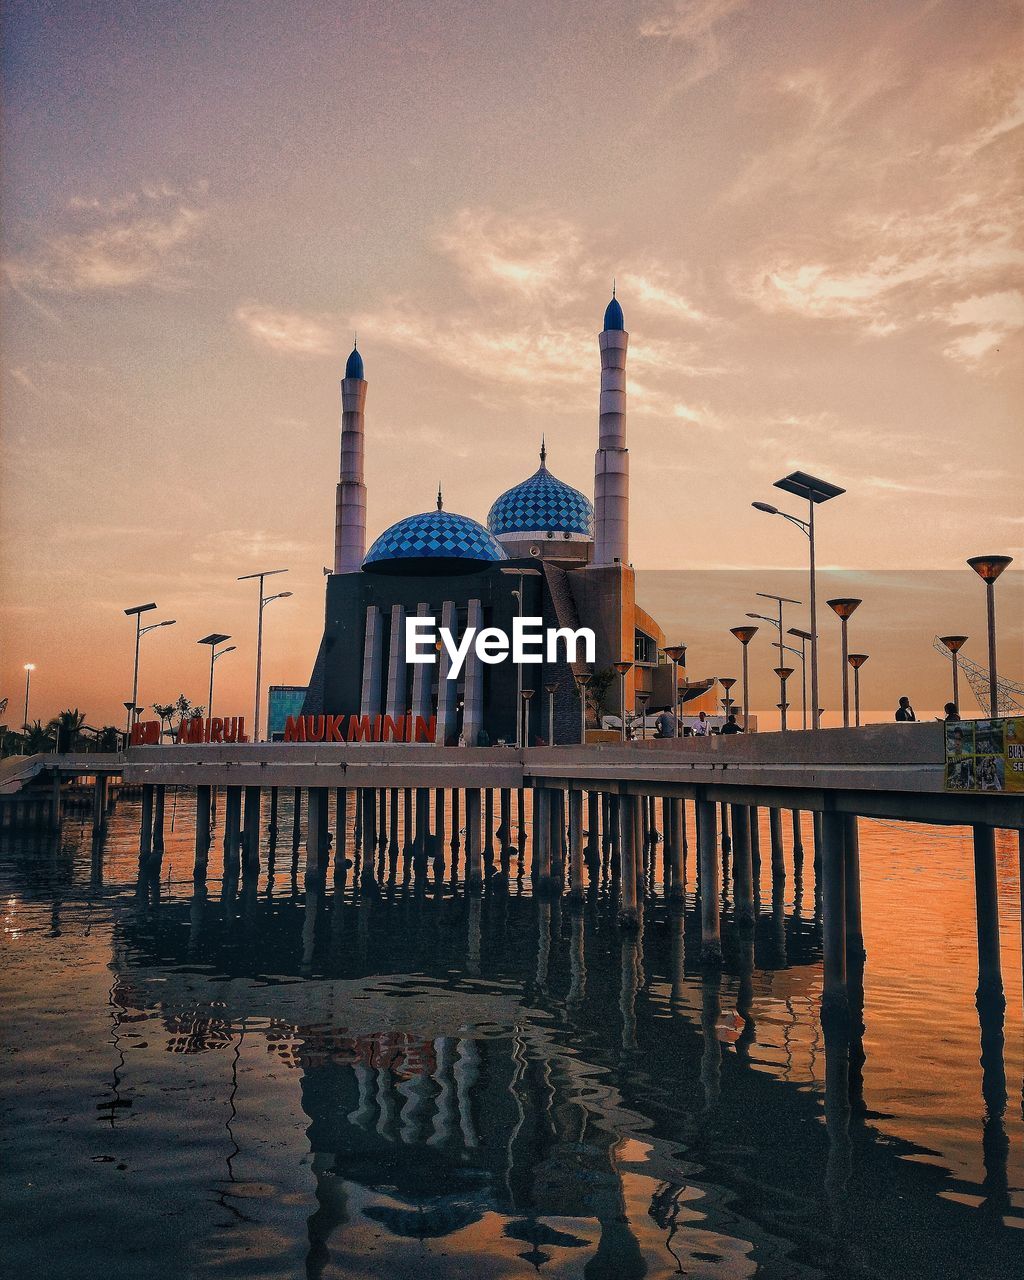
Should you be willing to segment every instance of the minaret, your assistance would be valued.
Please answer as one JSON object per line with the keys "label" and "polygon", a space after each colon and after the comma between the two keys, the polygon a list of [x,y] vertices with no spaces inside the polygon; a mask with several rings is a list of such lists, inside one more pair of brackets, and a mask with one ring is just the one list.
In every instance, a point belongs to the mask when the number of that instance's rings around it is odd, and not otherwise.
{"label": "minaret", "polygon": [[337,488],[334,573],[359,572],[366,549],[366,488],[364,482],[364,411],[367,387],[361,355],[355,345],[346,363],[345,376],[341,383],[342,409],[340,476]]}
{"label": "minaret", "polygon": [[601,364],[601,382],[599,424],[599,444],[595,461],[595,528],[594,565],[611,565],[617,561],[625,565],[628,561],[629,470],[625,434],[626,409],[625,368],[628,339],[621,307],[616,299],[613,285],[613,296],[605,312],[603,330],[599,336]]}

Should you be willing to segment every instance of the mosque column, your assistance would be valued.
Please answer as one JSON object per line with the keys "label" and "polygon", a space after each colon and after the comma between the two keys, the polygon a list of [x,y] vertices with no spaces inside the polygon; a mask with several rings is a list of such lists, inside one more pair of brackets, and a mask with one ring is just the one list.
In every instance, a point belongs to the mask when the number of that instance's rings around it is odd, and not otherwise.
{"label": "mosque column", "polygon": [[405,714],[408,665],[406,661],[405,646],[405,607],[397,603],[392,605],[390,613],[390,632],[387,689],[385,708],[385,714],[396,720]]}
{"label": "mosque column", "polygon": [[381,714],[383,641],[381,611],[378,606],[372,605],[366,609],[362,670],[361,716],[373,716]]}
{"label": "mosque column", "polygon": [[[466,657],[464,689],[464,703],[462,733],[467,746],[476,746],[483,719],[483,665],[474,648]],[[467,626],[479,632],[483,625],[483,612],[480,599],[472,599],[468,601],[467,618]]]}
{"label": "mosque column", "polygon": [[[457,681],[447,679],[451,666],[451,659],[447,648],[442,646],[439,663],[437,706],[436,741],[440,745],[446,745],[457,737]],[[455,602],[446,599],[442,604],[441,625],[455,637],[457,618]]]}

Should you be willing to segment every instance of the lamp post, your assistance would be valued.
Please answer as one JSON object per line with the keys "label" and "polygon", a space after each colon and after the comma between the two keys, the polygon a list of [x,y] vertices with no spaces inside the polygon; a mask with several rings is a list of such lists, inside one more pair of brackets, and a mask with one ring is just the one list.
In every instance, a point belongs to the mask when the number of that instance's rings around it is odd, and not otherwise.
{"label": "lamp post", "polygon": [[990,715],[994,719],[998,714],[998,691],[994,586],[995,582],[1012,561],[1012,557],[999,555],[971,557],[967,562],[986,584],[987,596],[987,613],[989,668]]}
{"label": "lamp post", "polygon": [[859,680],[859,673],[860,669],[868,659],[869,654],[848,654],[848,662],[854,673],[854,691],[855,727],[861,727]]}
{"label": "lamp post", "polygon": [[744,730],[749,732],[749,683],[748,660],[748,645],[759,628],[755,626],[732,627],[731,632],[739,641],[742,647],[742,674],[743,698]]}
{"label": "lamp post", "polygon": [[[517,615],[521,621],[523,615],[523,598],[524,594],[523,581],[526,576],[535,577],[542,576],[540,570],[529,568],[502,568],[499,573],[510,576],[517,576],[519,580],[519,588],[513,588],[511,594],[518,600]],[[522,663],[516,662],[516,675],[517,739],[516,746],[520,749],[524,744],[522,737],[522,718],[521,714],[523,687],[523,680]]]}
{"label": "lamp post", "polygon": [[627,674],[633,666],[633,662],[623,660],[612,664],[613,670],[619,675],[620,691],[620,714],[621,720],[620,733],[621,741],[625,742],[627,738],[626,729],[626,690],[625,679]]}
{"label": "lamp post", "polygon": [[129,715],[129,732],[140,709],[137,705],[140,644],[142,636],[158,628],[174,625],[176,620],[165,620],[145,627],[141,627],[141,614],[154,610],[157,606],[154,601],[124,610],[125,616],[136,616],[136,633],[134,657],[132,700]]}
{"label": "lamp post", "polygon": [[845,490],[828,482],[811,476],[805,472],[796,471],[775,482],[774,486],[808,501],[809,515],[806,521],[778,509],[770,504],[759,502],[751,504],[758,510],[771,515],[779,515],[802,530],[809,542],[810,622],[811,640],[811,673],[812,727],[817,730],[820,726],[820,713],[818,683],[818,664],[816,596],[815,529],[814,516],[815,506],[843,494]]}
{"label": "lamp post", "polygon": [[681,666],[685,676],[685,666],[687,645],[683,644],[669,646],[664,649],[665,654],[674,663],[673,696],[673,708],[675,723],[675,737],[681,737],[681,715],[683,703],[680,696],[679,681],[679,671]]}
{"label": "lamp post", "polygon": [[529,746],[529,705],[534,693],[534,689],[523,689],[520,693],[520,697],[522,708],[521,718],[522,722],[519,746],[524,747]]}
{"label": "lamp post", "polygon": [[731,689],[736,683],[736,679],[732,677],[718,677],[718,683],[722,686],[725,691],[724,705],[726,722],[729,719],[732,704],[732,700],[730,695]]}
{"label": "lamp post", "polygon": [[787,715],[788,703],[786,689],[786,682],[793,672],[792,668],[781,665],[773,669],[780,682],[780,702],[779,707],[781,714],[781,731],[785,732],[788,728]]}
{"label": "lamp post", "polygon": [[35,667],[35,663],[26,663],[23,668],[26,674],[23,727],[27,733],[29,726],[29,706],[31,674]]}
{"label": "lamp post", "polygon": [[780,664],[784,661],[783,654],[784,643],[783,638],[783,607],[785,603],[798,604],[803,602],[793,599],[779,596],[769,593],[758,592],[757,595],[761,598],[766,598],[776,602],[778,609],[778,618],[771,620],[776,627],[779,637],[776,643],[779,650],[779,658]]}
{"label": "lamp post", "polygon": [[544,690],[548,697],[548,746],[554,746],[554,699],[559,686],[556,682],[550,682],[544,685]]}
{"label": "lamp post", "polygon": [[952,701],[959,715],[958,678],[958,653],[969,637],[960,635],[940,637],[940,642],[950,651],[952,658]]}
{"label": "lamp post", "polygon": [[288,568],[271,571],[266,571],[238,577],[238,581],[258,579],[259,585],[259,593],[256,666],[253,742],[261,741],[259,722],[261,691],[262,646],[263,626],[263,609],[274,600],[292,597],[292,592],[281,592],[268,597],[264,595],[264,581],[266,577],[288,572]]}
{"label": "lamp post", "polygon": [[592,679],[592,674],[585,672],[576,675],[575,679],[580,698],[581,708],[580,741],[581,745],[586,745],[586,720],[587,714],[586,691]]}
{"label": "lamp post", "polygon": [[826,602],[839,618],[841,622],[842,646],[842,677],[843,721],[844,727],[849,727],[850,719],[849,697],[848,628],[848,620],[863,600],[853,598],[836,598]]}
{"label": "lamp post", "polygon": [[790,628],[787,633],[801,640],[800,656],[801,664],[801,684],[802,726],[805,731],[808,727],[807,714],[807,690],[806,649],[807,641],[812,638],[810,632],[797,628]]}
{"label": "lamp post", "polygon": [[636,700],[640,705],[641,727],[641,740],[646,740],[646,707],[650,699],[651,695],[649,691],[638,691],[636,695]]}
{"label": "lamp post", "polygon": [[229,639],[229,635],[218,633],[214,633],[200,640],[196,643],[208,645],[210,649],[210,668],[209,691],[207,707],[207,717],[212,719],[213,707],[214,677],[214,663],[221,657],[228,653],[236,650],[237,646],[228,646],[218,652],[216,646]]}

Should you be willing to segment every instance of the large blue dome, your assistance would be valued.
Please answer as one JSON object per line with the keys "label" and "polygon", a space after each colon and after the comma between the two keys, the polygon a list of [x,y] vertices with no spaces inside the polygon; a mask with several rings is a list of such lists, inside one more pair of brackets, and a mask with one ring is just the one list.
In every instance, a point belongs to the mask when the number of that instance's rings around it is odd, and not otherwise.
{"label": "large blue dome", "polygon": [[490,532],[499,540],[510,540],[551,535],[576,541],[592,539],[594,530],[594,512],[592,504],[583,493],[553,476],[546,467],[545,454],[542,449],[540,468],[529,478],[500,495],[491,507],[487,521]]}
{"label": "large blue dome", "polygon": [[371,572],[406,574],[473,572],[488,564],[507,559],[505,552],[485,527],[468,517],[438,509],[404,518],[385,530],[372,545],[363,560],[362,569]]}

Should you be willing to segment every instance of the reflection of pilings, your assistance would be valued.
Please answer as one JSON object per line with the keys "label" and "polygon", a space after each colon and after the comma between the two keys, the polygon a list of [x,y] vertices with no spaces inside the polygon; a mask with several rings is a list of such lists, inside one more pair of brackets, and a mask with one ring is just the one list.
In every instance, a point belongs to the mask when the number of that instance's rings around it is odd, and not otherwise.
{"label": "reflection of pilings", "polygon": [[551,880],[551,849],[550,792],[542,787],[533,790],[532,836],[532,877],[535,891],[548,892]]}
{"label": "reflection of pilings", "polygon": [[754,934],[750,930],[741,940],[739,950],[739,976],[736,1001],[736,1008],[744,1024],[735,1044],[737,1054],[745,1059],[749,1059],[750,1046],[756,1042],[756,1026],[754,1018],[754,990],[753,981],[754,959]]}
{"label": "reflection of pilings", "polygon": [[443,1146],[453,1138],[456,1115],[456,1096],[453,1072],[455,1057],[455,1039],[449,1036],[435,1038],[433,1044],[436,1067],[433,1078],[437,1089],[431,1136],[426,1139],[428,1146]]}
{"label": "reflection of pilings", "polygon": [[669,853],[670,869],[670,901],[684,903],[686,882],[685,867],[686,834],[685,823],[685,802],[680,798],[675,798],[670,801],[671,824],[671,844]]}
{"label": "reflection of pilings", "polygon": [[244,812],[243,845],[244,870],[247,874],[259,871],[259,854],[261,811],[261,789],[257,786],[247,786],[244,790]]}
{"label": "reflection of pilings", "polygon": [[784,875],[772,875],[772,937],[774,948],[774,963],[779,967],[784,967],[787,962],[787,946],[785,908],[786,904],[785,899],[786,881]]}
{"label": "reflection of pilings", "polygon": [[627,928],[638,928],[638,920],[636,864],[637,860],[636,837],[636,819],[637,797],[629,795],[616,796],[618,815],[618,838],[620,873],[619,886],[620,897],[618,919],[620,926]]}
{"label": "reflection of pilings", "polygon": [[[313,961],[316,939],[316,932],[320,907],[319,887],[317,881],[310,877],[307,862],[307,888],[303,910],[302,953],[300,964],[300,975],[309,977],[313,970]],[[315,789],[324,792],[326,810],[326,789]]]}
{"label": "reflection of pilings", "polygon": [[552,869],[552,886],[555,892],[561,893],[564,887],[566,858],[566,811],[565,792],[559,788],[550,793]]}
{"label": "reflection of pilings", "polygon": [[211,789],[209,785],[197,785],[196,790],[195,848],[195,858],[192,878],[198,883],[206,880],[209,856],[211,829]]}
{"label": "reflection of pilings", "polygon": [[716,965],[705,969],[702,978],[701,1024],[703,1043],[700,1075],[704,1090],[705,1110],[710,1111],[718,1104],[721,1090],[721,1046],[718,1036],[718,1023],[721,1016],[721,973]]}
{"label": "reflection of pilings", "polygon": [[468,907],[467,938],[467,972],[472,976],[479,976],[481,968],[481,940],[482,904],[478,894],[473,894],[470,898]]}
{"label": "reflection of pilings", "polygon": [[483,878],[481,835],[481,793],[479,788],[466,788],[465,794],[466,840],[466,855],[467,859],[466,878],[467,884],[471,892],[479,892],[482,886]]}
{"label": "reflection of pilings", "polygon": [[362,788],[359,792],[360,799],[362,839],[361,845],[362,857],[361,878],[363,883],[373,882],[375,878],[374,860],[377,842],[377,816],[376,791],[370,788]]}
{"label": "reflection of pilings", "polygon": [[673,904],[668,919],[668,925],[670,933],[670,964],[671,986],[670,1006],[674,1014],[682,1013],[684,1006],[683,998],[685,991],[685,912],[681,904]]}
{"label": "reflection of pilings", "polygon": [[786,872],[785,868],[781,810],[772,806],[769,810],[769,825],[771,856],[771,871],[773,883],[778,878],[785,879]]}
{"label": "reflection of pilings", "polygon": [[[570,986],[567,996],[567,1004],[569,1008],[578,1007],[584,999],[586,988],[585,934],[583,912],[577,908],[571,912],[571,931],[569,952],[570,968]],[[582,797],[582,793],[569,793],[578,794]]]}
{"label": "reflection of pilings", "polygon": [[413,1145],[421,1141],[424,1136],[425,1117],[429,1107],[432,1091],[427,1074],[421,1073],[399,1083],[396,1088],[396,1093],[405,1100],[399,1115],[399,1136],[402,1144]]}
{"label": "reflection of pilings", "polygon": [[165,848],[164,834],[166,787],[162,784],[157,784],[154,788],[153,831],[152,846],[153,862],[158,865]]}
{"label": "reflection of pilings", "polygon": [[584,890],[583,879],[583,792],[578,790],[569,790],[569,885],[570,897],[575,901],[582,899]]}
{"label": "reflection of pilings", "polygon": [[1003,1216],[1011,1211],[1008,1165],[1009,1141],[1005,1126],[1007,1095],[1004,1055],[1004,1002],[1001,989],[997,995],[979,996],[977,1003],[980,1023],[981,1039],[982,1091],[985,1108],[982,1136],[982,1154],[985,1173],[983,1184],[986,1196],[983,1208],[989,1218],[1001,1223]]}
{"label": "reflection of pilings", "polygon": [[620,1011],[622,1018],[622,1032],[621,1043],[624,1054],[637,1050],[636,998],[638,987],[638,937],[631,932],[622,937],[621,943],[620,990]]}
{"label": "reflection of pilings", "polygon": [[720,927],[720,897],[719,864],[716,836],[716,811],[714,802],[708,799],[703,790],[698,793],[696,806],[700,871],[701,931],[701,962],[705,964],[719,964],[722,957]]}
{"label": "reflection of pilings", "polygon": [[[848,1019],[835,1009],[827,1013],[823,1008],[822,1021],[825,1045],[825,1076],[824,1107],[829,1146],[825,1174],[825,1188],[834,1230],[840,1235],[843,1219],[847,1211],[846,1189],[850,1175],[852,1162],[850,1137],[849,1042]],[[826,813],[822,831],[822,858],[825,877],[824,896],[827,904],[829,894],[828,883],[830,874],[827,868],[832,840],[828,830],[829,820],[836,815]]]}
{"label": "reflection of pilings", "polygon": [[979,1000],[1003,1000],[1001,972],[994,828],[978,824],[973,826],[975,880],[979,975],[977,995]]}
{"label": "reflection of pilings", "polygon": [[346,1115],[348,1122],[363,1129],[369,1129],[377,1114],[377,1106],[375,1105],[376,1083],[375,1073],[369,1066],[358,1060],[351,1066],[357,1083],[358,1097],[357,1107]]}
{"label": "reflection of pilings", "polygon": [[734,883],[734,906],[737,923],[743,928],[752,927],[754,923],[754,900],[752,867],[750,843],[750,813],[746,806],[734,804],[732,810],[733,871]]}
{"label": "reflection of pilings", "polygon": [[224,855],[224,876],[236,878],[239,870],[239,856],[242,791],[241,787],[231,785],[225,788],[224,825],[223,845]]}
{"label": "reflection of pilings", "polygon": [[154,790],[152,784],[143,784],[141,794],[141,808],[139,854],[139,872],[146,872],[152,855],[153,839],[153,794]]}
{"label": "reflection of pilings", "polygon": [[846,955],[844,817],[831,809],[822,813],[821,835],[823,935],[823,1009],[847,1010]]}
{"label": "reflection of pilings", "polygon": [[545,989],[547,983],[551,944],[551,921],[552,911],[550,902],[541,900],[538,907],[538,952],[535,979],[536,986],[541,990]]}
{"label": "reflection of pilings", "polygon": [[106,800],[107,782],[105,775],[95,775],[94,782],[92,816],[92,831],[94,835],[102,831],[104,825]]}
{"label": "reflection of pilings", "polygon": [[638,901],[642,900],[645,890],[645,859],[647,852],[646,830],[644,819],[647,812],[647,796],[634,797],[634,802],[632,806],[633,820],[633,840],[634,874],[636,882]]}
{"label": "reflection of pilings", "polygon": [[479,1076],[479,1052],[474,1041],[466,1039],[459,1039],[456,1060],[453,1071],[456,1087],[460,1125],[464,1144],[467,1149],[475,1149],[479,1144],[473,1115],[471,1091]]}

